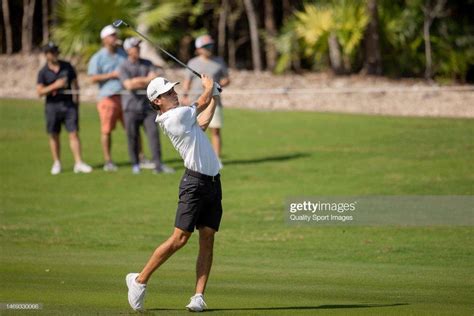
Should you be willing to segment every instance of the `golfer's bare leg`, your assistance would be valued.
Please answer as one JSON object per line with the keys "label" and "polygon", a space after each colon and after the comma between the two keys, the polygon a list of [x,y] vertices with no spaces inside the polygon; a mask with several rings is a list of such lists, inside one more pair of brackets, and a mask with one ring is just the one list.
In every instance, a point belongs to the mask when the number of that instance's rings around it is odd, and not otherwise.
{"label": "golfer's bare leg", "polygon": [[55,161],[59,161],[60,159],[60,141],[59,134],[50,134],[49,137],[49,143],[52,156],[53,160]]}
{"label": "golfer's bare leg", "polygon": [[184,246],[191,235],[191,233],[182,230],[178,228],[175,228],[173,234],[163,243],[156,249],[147,263],[136,279],[138,283],[147,283],[153,272],[178,250]]}
{"label": "golfer's bare leg", "polygon": [[221,156],[222,144],[222,140],[220,128],[209,128],[211,133],[211,140],[213,148],[216,154],[220,159]]}
{"label": "golfer's bare leg", "polygon": [[104,158],[105,161],[107,162],[111,161],[111,144],[112,142],[111,133],[102,133],[101,136],[101,142]]}
{"label": "golfer's bare leg", "polygon": [[211,228],[207,227],[199,227],[199,252],[196,265],[196,293],[204,294],[204,293],[209,276],[212,264],[213,256],[213,250],[214,238],[215,230]]}
{"label": "golfer's bare leg", "polygon": [[81,148],[80,139],[78,134],[76,130],[75,132],[73,132],[69,133],[69,137],[70,147],[73,154],[74,158],[76,164],[81,162],[82,161],[81,154]]}

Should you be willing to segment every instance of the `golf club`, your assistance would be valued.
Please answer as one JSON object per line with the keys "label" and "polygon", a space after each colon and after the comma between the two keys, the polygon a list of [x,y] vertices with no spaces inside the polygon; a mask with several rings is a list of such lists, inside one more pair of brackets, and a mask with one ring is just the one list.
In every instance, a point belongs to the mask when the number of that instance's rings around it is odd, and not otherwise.
{"label": "golf club", "polygon": [[[182,62],[167,51],[154,43],[146,36],[132,27],[127,23],[124,21],[120,19],[113,21],[112,25],[117,28],[124,26],[129,28],[141,37],[160,50],[171,58],[176,62],[190,71],[195,75],[200,78],[201,78],[201,74],[194,70],[184,63]],[[222,89],[222,88],[218,86],[219,93],[220,91],[221,93]]]}

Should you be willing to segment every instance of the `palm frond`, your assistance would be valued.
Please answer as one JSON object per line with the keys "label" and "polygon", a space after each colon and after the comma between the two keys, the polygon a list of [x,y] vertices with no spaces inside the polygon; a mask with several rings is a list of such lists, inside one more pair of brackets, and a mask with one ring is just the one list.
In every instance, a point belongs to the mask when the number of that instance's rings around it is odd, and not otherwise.
{"label": "palm frond", "polygon": [[134,23],[134,17],[141,3],[137,0],[61,0],[58,4],[56,13],[59,21],[58,25],[53,28],[53,38],[60,47],[63,53],[67,56],[77,55],[86,59],[90,56],[93,51],[100,47],[100,30],[106,25],[110,24],[116,19],[124,19],[130,23]]}

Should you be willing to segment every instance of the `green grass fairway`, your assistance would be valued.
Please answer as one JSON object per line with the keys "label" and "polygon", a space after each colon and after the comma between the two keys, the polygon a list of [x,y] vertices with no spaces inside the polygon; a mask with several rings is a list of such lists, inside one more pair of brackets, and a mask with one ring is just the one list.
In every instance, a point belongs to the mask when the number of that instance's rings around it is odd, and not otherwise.
{"label": "green grass fairway", "polygon": [[[237,315],[474,315],[474,227],[416,227],[290,226],[284,222],[284,202],[290,196],[343,195],[472,195],[474,191],[474,120],[382,117],[295,112],[275,112],[226,109],[224,136],[223,202],[224,214],[221,230],[216,237],[215,259],[206,297],[211,314]],[[92,103],[81,106],[81,131],[84,159],[96,168],[91,175],[74,175],[66,133],[62,134],[63,174],[50,176],[51,160],[44,128],[43,105],[40,101],[2,99],[0,103],[1,174],[0,201],[0,303],[43,303],[43,315],[133,314],[128,305],[124,278],[126,273],[140,270],[156,246],[169,235],[173,227],[179,180],[183,171],[182,163],[167,138],[161,137],[165,161],[178,170],[177,174],[156,176],[147,171],[133,176],[127,158],[125,134],[121,128],[114,133],[113,154],[121,168],[116,174],[102,172],[98,115]],[[150,314],[187,314],[184,308],[193,292],[197,241],[194,235],[187,246],[168,261],[154,276],[149,284],[146,305]],[[0,315],[21,314],[13,311],[0,310]]]}

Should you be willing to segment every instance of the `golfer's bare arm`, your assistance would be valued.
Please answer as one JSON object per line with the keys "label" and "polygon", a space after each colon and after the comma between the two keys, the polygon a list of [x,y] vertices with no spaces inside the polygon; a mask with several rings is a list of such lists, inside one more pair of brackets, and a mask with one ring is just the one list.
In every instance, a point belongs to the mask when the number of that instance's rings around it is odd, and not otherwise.
{"label": "golfer's bare arm", "polygon": [[39,97],[42,97],[49,94],[54,91],[65,87],[67,83],[67,79],[65,78],[60,78],[51,84],[46,86],[42,84],[38,84],[36,88],[37,93]]}
{"label": "golfer's bare arm", "polygon": [[214,83],[212,79],[208,76],[202,73],[202,83],[204,91],[200,96],[195,103],[197,106],[197,121],[202,130],[206,130],[214,114],[216,103],[213,96],[212,97],[213,91]]}
{"label": "golfer's bare arm", "polygon": [[[203,112],[198,116],[197,120],[199,125],[203,131],[206,131],[214,115],[216,107],[219,102],[220,96],[213,96],[211,101],[210,103],[205,110],[201,111]],[[230,84],[230,80],[228,76],[223,78],[219,80],[219,84],[222,88]],[[184,89],[185,91],[189,91],[191,82],[190,80],[186,80],[184,83]]]}
{"label": "golfer's bare arm", "polygon": [[201,79],[204,91],[203,92],[199,97],[195,103],[197,108],[197,114],[199,114],[205,110],[210,103],[212,99],[212,92],[214,83],[212,79],[208,76],[204,74],[202,74],[202,79]]}
{"label": "golfer's bare arm", "polygon": [[214,115],[215,110],[218,103],[218,98],[220,98],[220,96],[214,96],[205,110],[203,110],[199,116],[198,115],[197,121],[199,125],[203,131],[206,131]]}

